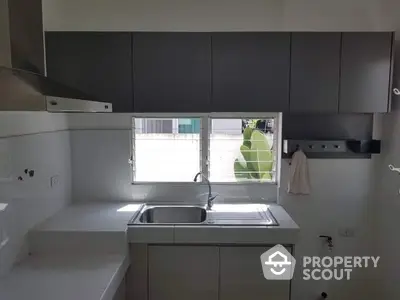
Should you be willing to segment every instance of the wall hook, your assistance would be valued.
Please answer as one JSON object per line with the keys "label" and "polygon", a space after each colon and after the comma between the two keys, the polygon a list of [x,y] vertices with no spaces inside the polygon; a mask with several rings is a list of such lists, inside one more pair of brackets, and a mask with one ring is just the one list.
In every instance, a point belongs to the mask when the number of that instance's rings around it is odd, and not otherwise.
{"label": "wall hook", "polygon": [[388,166],[391,171],[398,172],[400,175],[400,168],[397,168],[390,164],[389,166]]}
{"label": "wall hook", "polygon": [[[395,167],[391,164],[388,165],[388,166],[391,171],[399,173],[400,176],[400,168],[397,168]],[[400,188],[398,191],[399,195],[400,193]]]}

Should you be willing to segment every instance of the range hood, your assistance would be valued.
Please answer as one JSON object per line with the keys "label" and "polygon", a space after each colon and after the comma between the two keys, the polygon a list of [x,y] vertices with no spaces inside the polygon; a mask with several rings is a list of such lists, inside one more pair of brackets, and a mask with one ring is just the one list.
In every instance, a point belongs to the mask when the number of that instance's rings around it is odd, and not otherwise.
{"label": "range hood", "polygon": [[89,95],[61,83],[56,82],[45,76],[45,53],[43,35],[42,0],[0,0],[0,111],[38,111],[61,112],[112,112],[112,103],[99,102]]}
{"label": "range hood", "polygon": [[32,111],[41,111],[45,110],[51,112],[112,112],[112,104],[103,102],[93,101],[92,97],[72,88],[59,83],[39,74],[28,71],[0,66],[0,111],[13,111],[17,110]]}

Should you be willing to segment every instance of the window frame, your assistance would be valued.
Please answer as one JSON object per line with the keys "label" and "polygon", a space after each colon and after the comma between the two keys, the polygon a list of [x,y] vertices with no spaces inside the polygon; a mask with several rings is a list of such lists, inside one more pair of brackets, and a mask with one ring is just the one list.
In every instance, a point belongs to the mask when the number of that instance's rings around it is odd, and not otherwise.
{"label": "window frame", "polygon": [[209,164],[210,150],[210,130],[212,119],[263,119],[274,118],[275,120],[274,137],[273,138],[277,145],[275,153],[275,161],[276,167],[275,176],[275,180],[270,182],[251,181],[239,182],[211,182],[212,185],[232,185],[237,186],[260,185],[279,185],[281,169],[282,135],[282,113],[277,113],[267,112],[265,113],[197,113],[176,113],[172,114],[164,113],[153,114],[143,113],[138,113],[131,115],[131,148],[130,146],[131,181],[132,185],[151,185],[155,184],[174,185],[195,185],[204,184],[204,180],[197,182],[181,182],[140,181],[135,181],[135,173],[136,165],[134,149],[135,149],[135,141],[134,118],[160,119],[199,118],[200,120],[200,150],[199,157],[200,171],[209,178],[210,172]]}

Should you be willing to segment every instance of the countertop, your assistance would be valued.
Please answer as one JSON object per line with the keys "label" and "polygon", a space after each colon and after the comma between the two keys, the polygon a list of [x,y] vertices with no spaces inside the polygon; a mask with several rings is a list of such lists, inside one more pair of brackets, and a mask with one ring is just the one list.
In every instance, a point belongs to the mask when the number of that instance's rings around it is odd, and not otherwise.
{"label": "countertop", "polygon": [[75,231],[88,232],[98,231],[103,232],[126,232],[128,222],[140,208],[142,204],[134,203],[96,203],[87,203],[71,205],[53,216],[49,219],[35,227],[34,231],[64,231],[77,232]]}
{"label": "countertop", "polygon": [[130,263],[128,253],[128,242],[137,243],[202,243],[285,244],[295,244],[299,228],[282,207],[278,205],[269,205],[270,210],[278,222],[280,226],[224,226],[220,224],[215,226],[136,226],[133,231],[131,225],[128,230],[127,224],[139,211],[141,204],[134,203],[88,203],[73,205],[66,208],[44,222],[35,227],[29,234],[28,238],[31,256],[16,265],[8,275],[0,280],[0,299],[11,300],[74,300],[78,299],[93,300],[111,300],[121,282]]}
{"label": "countertop", "polygon": [[142,204],[138,203],[86,203],[73,205],[66,208],[34,228],[29,234],[29,240],[30,250],[32,254],[41,253],[86,253],[108,253],[127,253],[127,225],[129,221],[139,210]]}
{"label": "countertop", "polygon": [[[172,224],[170,225],[145,224],[137,224],[129,225],[128,230],[128,242],[135,243],[194,244],[262,244],[266,245],[275,244],[296,244],[299,231],[298,226],[281,206],[274,204],[270,204],[266,205],[278,223],[278,226],[271,226],[264,224],[264,220],[256,220],[250,223],[248,217],[254,215],[254,207],[258,204],[236,204],[215,204],[213,207],[212,216],[210,219],[214,222],[203,225],[199,224],[187,225]],[[227,215],[224,217],[220,215]]]}
{"label": "countertop", "polygon": [[129,263],[125,255],[64,256],[54,255],[56,256],[42,256],[30,257],[18,265],[16,265],[9,275],[0,281],[0,299],[9,300],[23,300],[27,299],[36,300],[111,300],[113,297],[124,277]]}
{"label": "countertop", "polygon": [[127,241],[126,236],[127,224],[141,206],[140,204],[118,203],[89,203],[69,206],[34,228],[29,234],[29,248],[31,255],[14,267],[9,274],[0,279],[0,300],[23,300],[27,299],[38,300],[111,300],[121,283],[130,264],[127,252]]}

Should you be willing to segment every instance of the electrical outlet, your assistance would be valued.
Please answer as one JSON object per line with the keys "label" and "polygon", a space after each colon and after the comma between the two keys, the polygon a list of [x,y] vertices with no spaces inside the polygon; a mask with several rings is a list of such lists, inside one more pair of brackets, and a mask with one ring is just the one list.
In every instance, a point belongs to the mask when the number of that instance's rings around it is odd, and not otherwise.
{"label": "electrical outlet", "polygon": [[59,185],[60,177],[59,175],[55,175],[50,178],[50,182],[51,188],[53,188]]}
{"label": "electrical outlet", "polygon": [[339,235],[342,237],[351,238],[355,236],[355,229],[353,228],[348,227],[344,227],[339,229]]}

